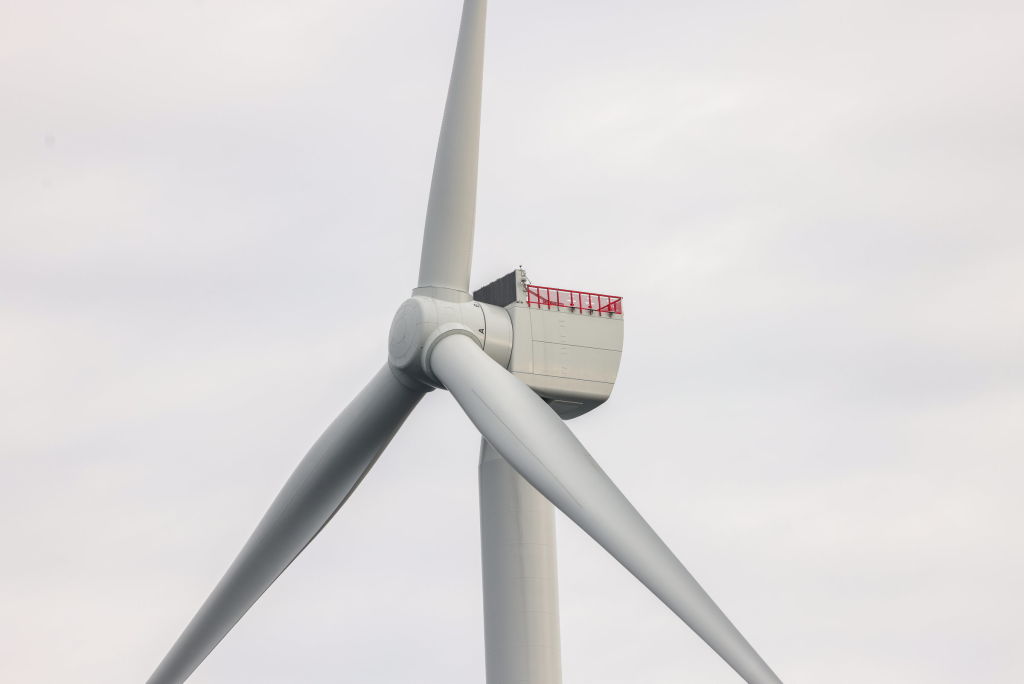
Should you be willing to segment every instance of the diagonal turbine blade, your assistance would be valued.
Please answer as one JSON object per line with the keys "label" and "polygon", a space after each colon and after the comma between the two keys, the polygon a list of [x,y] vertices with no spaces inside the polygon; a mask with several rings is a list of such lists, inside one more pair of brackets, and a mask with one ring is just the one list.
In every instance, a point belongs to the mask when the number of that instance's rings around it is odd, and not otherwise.
{"label": "diagonal turbine blade", "polygon": [[486,0],[465,0],[458,42],[436,156],[428,204],[420,263],[418,287],[431,287],[468,292],[472,253],[476,201],[486,6]]}
{"label": "diagonal turbine blade", "polygon": [[231,566],[150,678],[147,684],[179,684],[185,681],[239,620],[330,520],[370,469],[423,395],[400,383],[386,365],[328,428],[297,467]]}
{"label": "diagonal turbine blade", "polygon": [[681,618],[750,684],[782,684],[771,670],[587,452],[566,425],[542,399],[484,353],[470,337],[456,333],[438,341],[429,359],[432,372],[449,390],[484,437],[532,485],[590,535]]}

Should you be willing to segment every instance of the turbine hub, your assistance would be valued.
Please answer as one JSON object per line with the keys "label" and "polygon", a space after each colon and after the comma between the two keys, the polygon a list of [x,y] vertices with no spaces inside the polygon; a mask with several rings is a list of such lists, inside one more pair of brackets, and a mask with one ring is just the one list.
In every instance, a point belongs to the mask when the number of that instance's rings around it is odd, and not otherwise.
{"label": "turbine hub", "polygon": [[464,334],[474,340],[483,350],[503,367],[507,367],[511,358],[512,335],[511,320],[508,313],[500,307],[474,301],[456,302],[420,295],[414,295],[401,304],[394,317],[389,334],[388,351],[389,364],[401,378],[433,387],[443,387],[431,371],[429,361],[431,351],[438,341],[451,334]]}

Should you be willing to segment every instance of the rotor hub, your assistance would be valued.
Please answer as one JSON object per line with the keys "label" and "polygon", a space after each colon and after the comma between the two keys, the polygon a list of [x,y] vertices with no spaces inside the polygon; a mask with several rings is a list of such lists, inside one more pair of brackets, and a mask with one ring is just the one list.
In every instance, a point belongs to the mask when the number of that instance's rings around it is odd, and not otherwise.
{"label": "rotor hub", "polygon": [[475,301],[457,302],[420,295],[414,295],[401,304],[394,317],[389,334],[388,351],[389,365],[403,378],[433,387],[442,387],[430,369],[429,359],[434,346],[444,337],[454,334],[463,334],[471,338],[492,358],[504,367],[508,366],[511,357],[512,329],[510,317],[503,308]]}

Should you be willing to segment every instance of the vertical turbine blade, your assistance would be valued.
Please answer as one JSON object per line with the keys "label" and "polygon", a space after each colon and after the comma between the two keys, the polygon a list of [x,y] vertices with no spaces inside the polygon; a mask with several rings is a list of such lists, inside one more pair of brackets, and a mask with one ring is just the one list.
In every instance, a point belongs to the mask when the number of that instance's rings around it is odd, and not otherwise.
{"label": "vertical turbine blade", "polygon": [[233,563],[148,681],[148,684],[180,684],[187,679],[239,620],[323,528],[347,499],[375,462],[423,395],[406,387],[395,378],[390,368],[385,366],[327,429],[294,471]]}
{"label": "vertical turbine blade", "polygon": [[433,172],[423,239],[418,286],[468,292],[472,253],[476,202],[486,7],[486,0],[465,0],[459,37]]}
{"label": "vertical turbine blade", "polygon": [[583,447],[570,430],[541,398],[484,353],[473,339],[456,333],[438,341],[429,360],[432,372],[441,380],[488,442],[524,477],[528,482],[582,528],[669,607],[750,684],[782,684],[779,679]]}

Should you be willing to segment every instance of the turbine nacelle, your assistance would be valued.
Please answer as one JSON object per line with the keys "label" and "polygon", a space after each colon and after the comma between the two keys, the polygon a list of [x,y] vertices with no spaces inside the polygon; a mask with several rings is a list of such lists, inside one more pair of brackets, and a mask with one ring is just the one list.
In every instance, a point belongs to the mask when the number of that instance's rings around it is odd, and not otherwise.
{"label": "turbine nacelle", "polygon": [[573,418],[594,409],[609,399],[621,360],[624,322],[620,297],[532,285],[521,267],[475,291],[471,299],[451,296],[453,291],[442,288],[417,288],[396,312],[389,336],[389,365],[403,383],[416,390],[444,388],[431,367],[431,354],[438,343],[448,335],[461,334],[471,338],[488,356],[541,396],[563,419]]}
{"label": "turbine nacelle", "polygon": [[621,297],[531,284],[521,267],[472,293],[475,301],[501,307],[511,319],[513,343],[510,360],[504,367],[546,401],[562,419],[570,419],[594,409],[609,398],[617,377],[623,346],[624,321]]}

